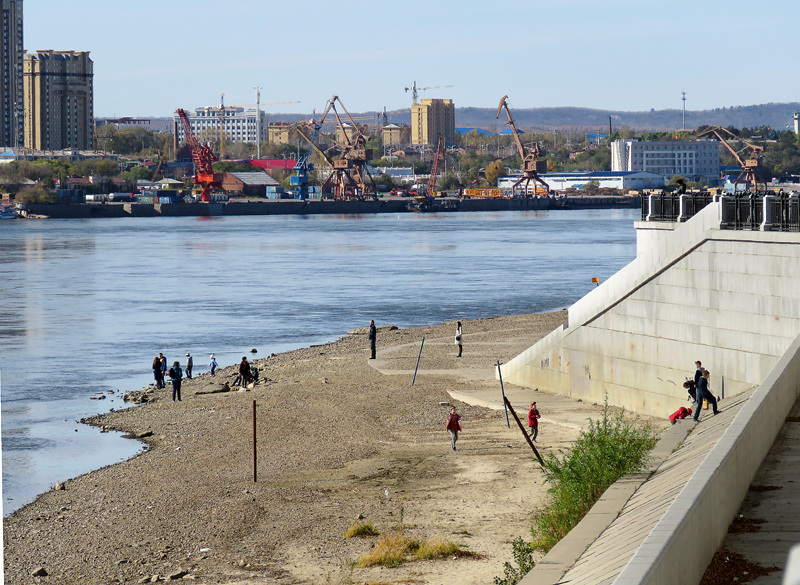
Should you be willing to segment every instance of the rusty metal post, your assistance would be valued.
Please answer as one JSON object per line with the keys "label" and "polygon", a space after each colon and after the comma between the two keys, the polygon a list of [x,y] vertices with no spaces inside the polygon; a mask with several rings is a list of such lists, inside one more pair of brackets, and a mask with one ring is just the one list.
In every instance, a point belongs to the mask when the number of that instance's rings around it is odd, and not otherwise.
{"label": "rusty metal post", "polygon": [[504,400],[506,407],[510,410],[522,433],[541,465],[544,465],[543,459],[534,445],[524,427],[515,412],[513,408],[508,399],[504,396]]}
{"label": "rusty metal post", "polygon": [[256,430],[256,402],[257,401],[253,400],[252,407],[252,420],[253,442],[253,480],[255,484],[257,481],[257,448],[256,437],[257,439]]}
{"label": "rusty metal post", "polygon": [[[505,404],[509,403],[506,399],[504,392],[504,388],[499,359],[497,362],[497,369],[500,382],[501,386],[501,393]],[[508,414],[508,409],[509,408],[505,407],[505,412],[507,420],[507,427],[510,428],[510,422]]]}

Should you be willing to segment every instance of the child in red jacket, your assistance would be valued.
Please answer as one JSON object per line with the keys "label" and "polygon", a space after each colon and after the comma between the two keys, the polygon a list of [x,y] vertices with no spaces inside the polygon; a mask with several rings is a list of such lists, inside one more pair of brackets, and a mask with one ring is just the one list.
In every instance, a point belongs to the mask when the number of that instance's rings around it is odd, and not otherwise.
{"label": "child in red jacket", "polygon": [[692,414],[692,410],[684,407],[680,407],[676,412],[669,416],[669,419],[672,425],[674,425],[678,419],[684,419]]}
{"label": "child in red jacket", "polygon": [[530,410],[528,416],[528,425],[530,428],[530,436],[533,441],[536,441],[536,437],[538,436],[538,420],[541,416],[536,406],[536,402],[532,402]]}

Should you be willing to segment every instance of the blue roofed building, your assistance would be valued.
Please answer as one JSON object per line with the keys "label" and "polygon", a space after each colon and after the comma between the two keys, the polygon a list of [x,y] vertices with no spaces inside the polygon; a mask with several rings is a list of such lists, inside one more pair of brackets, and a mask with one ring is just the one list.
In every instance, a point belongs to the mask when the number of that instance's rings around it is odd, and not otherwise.
{"label": "blue roofed building", "polygon": [[495,134],[487,130],[480,128],[455,128],[455,131],[463,135],[464,135],[471,131],[476,131],[482,136],[494,136]]}

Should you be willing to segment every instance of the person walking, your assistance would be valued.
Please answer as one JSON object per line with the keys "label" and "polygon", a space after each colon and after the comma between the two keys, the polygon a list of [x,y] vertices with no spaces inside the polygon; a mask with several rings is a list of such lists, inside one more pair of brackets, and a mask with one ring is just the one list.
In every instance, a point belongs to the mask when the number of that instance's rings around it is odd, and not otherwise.
{"label": "person walking", "polygon": [[719,412],[716,398],[712,392],[710,388],[710,372],[704,368],[702,375],[704,380],[706,380],[704,390],[704,397],[712,407],[714,416],[715,414],[716,416]]}
{"label": "person walking", "polygon": [[461,321],[457,322],[457,326],[455,334],[455,339],[454,343],[458,346],[458,353],[457,357],[462,357],[462,348],[463,350],[462,341],[462,326]]}
{"label": "person walking", "polygon": [[162,373],[161,366],[161,360],[159,356],[156,356],[153,361],[152,368],[157,390],[163,387]]}
{"label": "person walking", "polygon": [[181,385],[183,374],[179,362],[175,361],[173,365],[169,370],[169,374],[173,387],[172,400],[175,401],[177,396],[177,401],[181,401]]}
{"label": "person walking", "polygon": [[186,378],[188,379],[192,379],[193,358],[192,357],[189,352],[186,355]]}
{"label": "person walking", "polygon": [[452,450],[456,451],[456,443],[458,439],[458,432],[462,430],[460,424],[461,417],[456,411],[456,407],[452,405],[449,416],[448,414],[446,429],[451,433],[451,442]]}
{"label": "person walking", "polygon": [[533,442],[535,442],[538,435],[538,420],[541,416],[537,408],[536,402],[532,402],[531,407],[528,414],[528,425],[530,429],[530,433],[529,434]]}
{"label": "person walking", "polygon": [[376,359],[376,328],[374,322],[374,320],[370,320],[369,331],[368,338],[370,342],[371,356],[369,359]]}
{"label": "person walking", "polygon": [[717,402],[716,399],[711,392],[709,386],[710,374],[707,370],[703,369],[696,388],[696,409],[692,419],[697,423],[703,404],[703,400],[706,399],[712,405],[714,415],[718,414]]}
{"label": "person walking", "polygon": [[702,376],[702,373],[704,369],[702,366],[701,361],[697,360],[695,363],[696,369],[694,380],[695,387],[697,387]]}
{"label": "person walking", "polygon": [[217,362],[216,362],[214,354],[210,354],[210,375],[211,377],[215,377],[215,372],[218,366]]}

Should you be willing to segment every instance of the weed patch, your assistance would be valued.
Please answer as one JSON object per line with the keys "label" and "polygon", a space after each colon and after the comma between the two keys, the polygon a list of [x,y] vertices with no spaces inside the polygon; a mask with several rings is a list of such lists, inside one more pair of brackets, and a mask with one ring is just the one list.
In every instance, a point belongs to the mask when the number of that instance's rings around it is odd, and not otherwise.
{"label": "weed patch", "polygon": [[442,537],[434,537],[428,540],[419,541],[407,537],[403,531],[394,531],[382,534],[370,552],[358,560],[357,566],[361,568],[375,566],[396,567],[405,562],[413,560],[432,560],[453,557],[460,557],[481,558],[478,554],[465,550],[461,545],[448,541]]}
{"label": "weed patch", "polygon": [[346,532],[344,537],[347,538],[361,537],[378,536],[379,532],[374,528],[370,521],[363,523],[357,522]]}
{"label": "weed patch", "polygon": [[514,567],[510,562],[505,562],[503,566],[504,570],[503,577],[496,576],[494,579],[494,585],[516,585],[535,565],[533,558],[533,548],[520,537],[512,542],[513,557],[518,567]]}
{"label": "weed patch", "polygon": [[638,419],[629,420],[624,417],[624,410],[616,413],[610,412],[606,395],[601,419],[590,421],[588,428],[583,431],[569,452],[549,453],[544,463],[543,468],[549,487],[550,502],[547,507],[533,514],[532,523],[533,547],[547,552],[580,521],[610,485],[626,475],[640,471],[645,467],[649,459],[649,451],[656,445],[656,436],[651,426],[641,426]]}

